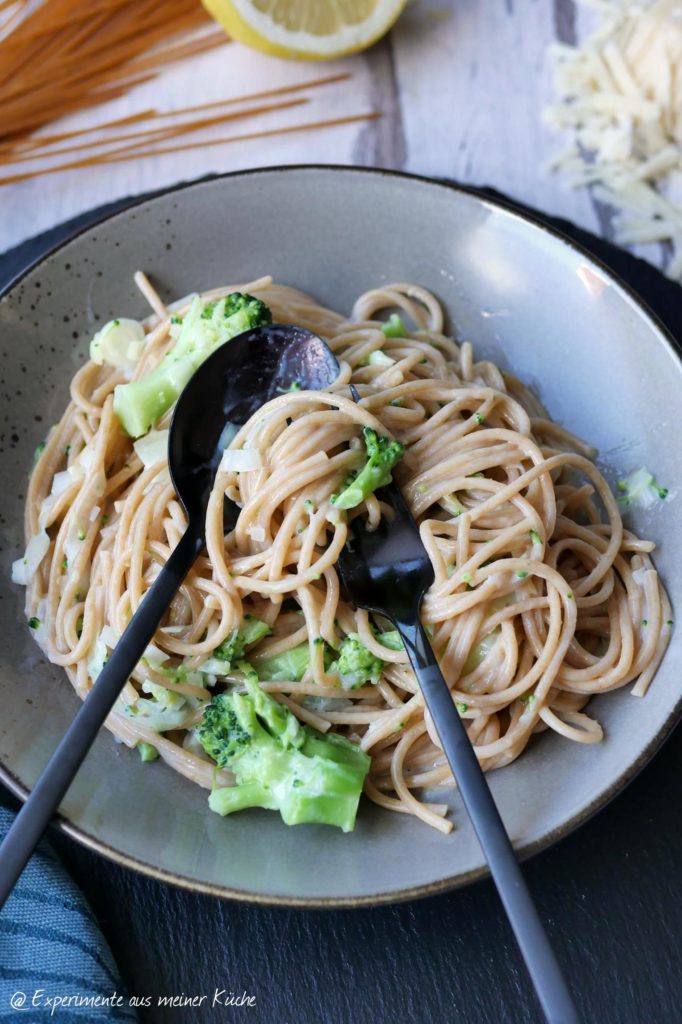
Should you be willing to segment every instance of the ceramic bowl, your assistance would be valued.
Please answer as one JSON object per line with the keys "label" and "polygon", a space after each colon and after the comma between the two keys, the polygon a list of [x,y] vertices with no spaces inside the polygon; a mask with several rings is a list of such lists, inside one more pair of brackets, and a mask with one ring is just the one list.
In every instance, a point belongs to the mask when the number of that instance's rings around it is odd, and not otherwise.
{"label": "ceramic bowl", "polygon": [[[1,412],[2,548],[0,619],[0,775],[13,792],[25,797],[79,704],[63,672],[40,659],[24,622],[20,591],[9,582],[10,563],[22,549],[22,506],[33,449],[67,403],[69,381],[98,325],[117,315],[141,317],[148,311],[131,277],[144,268],[167,299],[268,273],[313,295],[336,310],[349,312],[358,293],[390,281],[414,281],[432,290],[446,305],[455,337],[473,341],[476,350],[532,384],[554,418],[596,445],[609,478],[645,464],[672,490],[653,512],[632,514],[632,526],[661,545],[656,560],[675,607],[682,608],[682,574],[673,571],[682,551],[682,522],[676,496],[682,461],[682,394],[680,364],[668,336],[633,295],[590,257],[558,235],[484,198],[445,185],[389,173],[320,167],[299,167],[240,173],[183,187],[134,206],[90,228],[46,256],[9,289],[0,303],[3,403]],[[413,819],[363,803],[353,835],[317,826],[284,827],[277,815],[255,810],[223,820],[208,811],[205,793],[158,762],[149,766],[103,731],[63,803],[59,823],[72,837],[127,866],[191,889],[253,901],[314,906],[375,903],[431,893],[468,882],[486,872],[482,856],[458,795],[450,794],[455,831],[446,837]],[[537,737],[518,762],[489,776],[492,789],[517,849],[524,856],[539,850],[582,823],[616,793],[649,758],[678,719],[682,642],[676,634],[647,697],[638,700],[625,689],[597,698],[590,705],[605,727],[605,742],[583,747],[549,732]]]}

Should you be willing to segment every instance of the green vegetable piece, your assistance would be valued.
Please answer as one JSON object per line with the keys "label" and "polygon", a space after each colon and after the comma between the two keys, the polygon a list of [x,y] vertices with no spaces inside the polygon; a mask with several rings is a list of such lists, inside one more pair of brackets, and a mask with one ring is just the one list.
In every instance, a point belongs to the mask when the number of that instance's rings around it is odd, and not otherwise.
{"label": "green vegetable piece", "polygon": [[501,634],[499,627],[484,637],[472,648],[462,669],[462,676],[469,674],[479,666],[498,640]]}
{"label": "green vegetable piece", "polygon": [[115,386],[114,408],[125,431],[132,437],[139,437],[146,433],[175,402],[192,375],[210,354],[221,345],[247,330],[272,321],[271,312],[264,303],[250,295],[235,292],[216,303],[204,305],[196,296],[181,324],[177,340],[158,366],[138,380]]}
{"label": "green vegetable piece", "polygon": [[442,496],[441,501],[444,508],[455,518],[462,514],[465,509],[454,493],[453,494]]}
{"label": "green vegetable piece", "polygon": [[290,711],[263,692],[250,672],[246,677],[246,693],[220,694],[206,708],[199,730],[199,739],[205,751],[220,767],[232,770],[237,780],[237,786],[215,789],[209,798],[209,808],[222,816],[249,807],[260,807],[278,811],[286,824],[315,823],[334,825],[346,832],[353,830],[362,787],[370,764],[370,758],[356,745],[337,735],[325,736],[307,726],[301,726]]}
{"label": "green vegetable piece", "polygon": [[367,365],[374,366],[382,366],[386,367],[395,364],[395,360],[389,356],[380,349],[371,352],[367,360]]}
{"label": "green vegetable piece", "polygon": [[405,325],[399,314],[392,313],[389,318],[382,326],[382,331],[386,338],[401,338],[406,336],[407,330]]}
{"label": "green vegetable piece", "polygon": [[276,681],[300,681],[308,668],[310,657],[310,651],[308,642],[303,642],[297,646],[282,653],[257,661],[255,667],[259,680]]}
{"label": "green vegetable piece", "polygon": [[239,667],[245,674],[245,682],[246,690],[253,702],[256,715],[263,720],[270,732],[277,737],[284,748],[294,747],[299,748],[303,742],[302,730],[296,717],[285,707],[260,688],[256,671],[247,663],[241,662]]}
{"label": "green vegetable piece", "polygon": [[377,489],[390,483],[392,469],[404,455],[404,446],[399,442],[380,435],[370,427],[362,427],[367,456],[367,461],[362,469],[346,481],[340,494],[332,496],[331,501],[337,508],[345,510],[351,509],[359,505]]}
{"label": "green vegetable piece", "polygon": [[138,741],[137,748],[139,752],[141,761],[144,763],[149,763],[155,761],[160,755],[156,747],[149,743],[144,741]]}
{"label": "green vegetable piece", "polygon": [[645,467],[641,467],[627,477],[618,481],[618,489],[622,492],[617,500],[627,508],[633,504],[638,504],[646,508],[653,504],[658,499],[664,500],[669,494],[668,488],[660,486],[653,475]]}
{"label": "green vegetable piece", "polygon": [[244,658],[246,648],[251,646],[272,632],[268,624],[251,615],[246,615],[239,629],[235,629],[214,651],[214,657],[226,663],[225,668],[227,671],[231,665]]}
{"label": "green vegetable piece", "polygon": [[141,720],[149,729],[160,733],[171,730],[187,728],[194,714],[194,706],[191,699],[175,691],[170,690],[160,685],[146,680],[143,684],[143,690],[152,695],[151,699],[145,698],[138,698],[135,703],[124,706],[124,712],[127,716]]}
{"label": "green vegetable piece", "polygon": [[278,393],[284,394],[299,391],[302,389],[302,383],[298,380],[294,380],[287,388],[279,387],[276,389]]}
{"label": "green vegetable piece", "polygon": [[355,689],[368,682],[377,683],[385,663],[368,650],[357,634],[350,634],[341,641],[338,658],[329,666],[329,673],[338,673],[344,689]]}
{"label": "green vegetable piece", "polygon": [[32,616],[28,621],[29,629],[36,630],[40,627],[41,621],[37,616]]}
{"label": "green vegetable piece", "polygon": [[396,651],[404,650],[404,645],[401,637],[397,629],[383,632],[377,634],[377,641],[389,649]]}

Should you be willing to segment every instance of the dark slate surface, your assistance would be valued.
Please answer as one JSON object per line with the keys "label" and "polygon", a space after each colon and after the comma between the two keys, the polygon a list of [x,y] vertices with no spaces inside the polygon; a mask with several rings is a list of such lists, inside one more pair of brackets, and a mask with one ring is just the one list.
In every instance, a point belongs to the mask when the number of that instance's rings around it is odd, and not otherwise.
{"label": "dark slate surface", "polygon": [[[392,1024],[453,1021],[459,1024],[532,1024],[543,1020],[491,883],[483,882],[452,894],[375,910],[313,911],[255,908],[195,895],[157,883],[118,867],[53,831],[52,841],[89,899],[117,959],[129,993],[151,996],[152,1008],[139,1010],[143,1024],[207,1024],[242,1020],[268,1024]],[[644,772],[592,822],[527,864],[527,878],[567,971],[584,1024],[678,1024],[682,1019],[682,977],[680,954],[682,931],[682,732],[678,729]],[[558,219],[550,222],[586,246],[636,288],[678,339],[682,339],[682,292],[652,268]],[[48,248],[125,201],[73,220],[0,257],[0,288]],[[208,996],[201,1009],[157,1008],[159,994]],[[240,1009],[211,1004],[215,990],[255,995],[256,1007]],[[14,799],[0,787],[0,801],[14,806]]]}

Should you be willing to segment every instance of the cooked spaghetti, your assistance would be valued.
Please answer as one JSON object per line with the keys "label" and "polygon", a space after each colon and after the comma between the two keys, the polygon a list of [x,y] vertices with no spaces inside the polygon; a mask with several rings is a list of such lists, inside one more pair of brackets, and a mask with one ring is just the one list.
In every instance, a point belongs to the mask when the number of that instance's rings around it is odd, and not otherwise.
{"label": "cooked spaghetti", "polygon": [[[299,324],[325,337],[340,362],[340,377],[328,392],[292,390],[269,402],[233,436],[228,450],[244,454],[223,461],[211,495],[206,524],[207,544],[106,724],[123,743],[157,751],[169,766],[205,788],[233,783],[231,772],[218,770],[197,739],[197,728],[213,695],[242,681],[239,669],[222,670],[216,653],[250,615],[266,625],[245,656],[258,674],[261,688],[316,730],[344,735],[372,757],[364,792],[382,807],[414,815],[445,833],[451,829],[445,802],[433,802],[432,790],[453,785],[451,775],[403,648],[381,642],[392,626],[343,601],[335,563],[346,541],[349,517],[363,515],[371,529],[383,512],[374,493],[350,512],[339,509],[334,497],[362,460],[362,426],[401,440],[406,453],[394,472],[418,523],[436,575],[420,613],[484,769],[506,766],[522,753],[533,735],[548,728],[577,743],[596,743],[604,737],[600,724],[584,710],[591,696],[633,683],[632,694],[644,696],[664,652],[672,625],[669,603],[649,555],[654,546],[625,529],[617,501],[593,460],[595,451],[549,419],[536,397],[518,380],[444,334],[443,310],[427,290],[404,283],[360,295],[350,319],[319,305],[304,293],[263,278],[244,287],[269,307],[276,321]],[[24,563],[29,622],[50,661],[65,668],[79,696],[85,698],[102,664],[183,532],[186,520],[169,478],[164,441],[169,411],[141,446],[125,434],[114,409],[113,389],[130,377],[137,381],[157,365],[173,341],[173,324],[190,306],[186,299],[167,309],[142,274],[136,277],[153,308],[128,371],[89,361],[73,377],[70,404],[46,441],[32,474],[26,508],[27,553]],[[358,639],[380,669],[371,680],[345,686],[331,659],[350,635]],[[156,686],[173,695],[174,716],[160,729],[145,709]],[[223,535],[223,502],[226,494],[242,507],[235,530]],[[304,655],[303,668],[268,673],[294,652]],[[208,302],[233,291],[226,287],[201,297]],[[348,393],[351,380],[361,396],[357,405]]]}

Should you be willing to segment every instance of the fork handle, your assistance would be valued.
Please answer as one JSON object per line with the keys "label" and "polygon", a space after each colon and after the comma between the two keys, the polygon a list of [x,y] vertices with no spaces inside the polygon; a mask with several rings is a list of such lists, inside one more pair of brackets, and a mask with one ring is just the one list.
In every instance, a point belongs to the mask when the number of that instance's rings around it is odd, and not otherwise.
{"label": "fork handle", "polygon": [[174,595],[205,543],[202,517],[196,517],[190,524],[134,615],[41,775],[0,846],[0,910],[4,904],[87,754],[107,716],[157,628]]}
{"label": "fork handle", "polygon": [[421,622],[416,617],[416,622],[404,623],[396,622],[444,751],[484,854],[547,1020],[551,1024],[579,1024],[579,1019],[566,983],[523,876],[511,843],[470,740]]}

